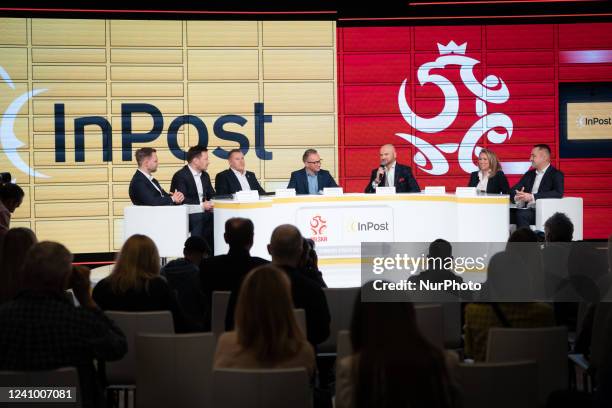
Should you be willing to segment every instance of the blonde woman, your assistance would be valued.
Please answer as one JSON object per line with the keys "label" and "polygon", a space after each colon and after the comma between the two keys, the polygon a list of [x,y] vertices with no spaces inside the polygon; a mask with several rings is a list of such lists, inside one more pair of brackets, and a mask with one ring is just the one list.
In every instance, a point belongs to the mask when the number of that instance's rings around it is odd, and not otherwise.
{"label": "blonde woman", "polygon": [[214,368],[284,368],[305,367],[312,378],[315,368],[315,357],[313,348],[308,342],[305,335],[298,326],[294,316],[289,278],[281,269],[271,265],[266,265],[254,269],[247,275],[242,283],[237,303],[235,319],[237,330],[224,333],[219,340],[214,360]]}
{"label": "blonde woman", "polygon": [[479,154],[478,164],[479,170],[471,173],[470,180],[468,186],[471,187],[476,187],[479,192],[485,192],[489,194],[509,194],[509,185],[506,177],[502,170],[498,159],[496,155],[493,151],[483,148]]}
{"label": "blonde woman", "polygon": [[142,235],[132,235],[123,245],[111,274],[96,285],[93,291],[93,299],[102,310],[125,311],[147,311],[168,310],[172,312],[176,332],[192,331],[193,327],[185,318],[179,307],[174,293],[170,288],[166,280],[160,274],[160,258],[155,244],[149,237]]}

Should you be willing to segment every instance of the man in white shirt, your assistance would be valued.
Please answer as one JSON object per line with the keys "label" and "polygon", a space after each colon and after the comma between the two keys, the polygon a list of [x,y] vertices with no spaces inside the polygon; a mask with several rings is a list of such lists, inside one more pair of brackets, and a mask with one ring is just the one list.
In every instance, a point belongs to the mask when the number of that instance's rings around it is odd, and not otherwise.
{"label": "man in white shirt", "polygon": [[242,191],[257,190],[261,196],[267,194],[258,182],[254,173],[246,170],[244,156],[243,152],[239,149],[234,149],[229,152],[228,161],[230,168],[217,174],[215,180],[215,187],[218,195],[229,195],[234,194],[238,191]]}
{"label": "man in white shirt", "polygon": [[213,236],[212,232],[213,224],[212,214],[213,208],[212,198],[216,193],[212,186],[209,175],[206,171],[209,164],[209,157],[206,147],[200,146],[193,146],[188,151],[186,157],[188,164],[176,172],[172,179],[170,191],[182,191],[185,197],[184,204],[199,205],[202,207],[203,213],[194,213],[190,214],[189,226],[191,234],[205,238],[211,248],[213,247]]}
{"label": "man in white shirt", "polygon": [[374,193],[377,187],[382,186],[395,187],[397,193],[416,192],[420,192],[420,188],[413,175],[410,167],[397,163],[396,159],[397,155],[395,147],[390,144],[385,144],[380,149],[379,154],[380,164],[379,168],[372,170],[370,180],[365,190],[366,193]]}
{"label": "man in white shirt", "polygon": [[538,144],[533,147],[530,158],[533,168],[526,173],[516,185],[512,187],[510,191],[511,199],[516,205],[516,209],[512,209],[511,214],[511,223],[516,223],[517,228],[524,227],[528,227],[535,223],[535,203],[537,199],[546,198],[562,198],[564,190],[564,174],[551,165],[551,151],[549,146],[545,144]]}
{"label": "man in white shirt", "polygon": [[131,201],[135,205],[158,206],[180,204],[184,201],[184,196],[182,192],[178,190],[170,194],[164,191],[160,184],[152,175],[157,169],[158,165],[158,160],[155,148],[145,147],[134,152],[138,167],[130,183],[129,190],[129,194]]}

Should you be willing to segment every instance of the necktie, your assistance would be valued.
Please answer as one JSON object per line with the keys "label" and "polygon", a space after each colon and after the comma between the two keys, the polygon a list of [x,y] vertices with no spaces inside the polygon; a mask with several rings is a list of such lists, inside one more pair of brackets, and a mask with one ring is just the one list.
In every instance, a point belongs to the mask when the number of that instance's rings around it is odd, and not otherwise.
{"label": "necktie", "polygon": [[161,196],[163,196],[162,190],[163,191],[161,186],[158,181],[154,178],[151,179],[151,180],[156,187],[157,187],[159,191]]}

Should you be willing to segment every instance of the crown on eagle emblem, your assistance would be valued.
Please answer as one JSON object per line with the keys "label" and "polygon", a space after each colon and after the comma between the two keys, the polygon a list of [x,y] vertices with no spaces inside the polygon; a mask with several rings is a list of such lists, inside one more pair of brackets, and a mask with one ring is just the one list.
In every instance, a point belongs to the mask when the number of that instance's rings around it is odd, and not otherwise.
{"label": "crown on eagle emblem", "polygon": [[437,43],[440,55],[455,54],[460,54],[464,55],[466,50],[467,44],[467,42],[464,43],[460,45],[456,44],[455,42],[451,40],[447,45],[443,45],[439,43]]}

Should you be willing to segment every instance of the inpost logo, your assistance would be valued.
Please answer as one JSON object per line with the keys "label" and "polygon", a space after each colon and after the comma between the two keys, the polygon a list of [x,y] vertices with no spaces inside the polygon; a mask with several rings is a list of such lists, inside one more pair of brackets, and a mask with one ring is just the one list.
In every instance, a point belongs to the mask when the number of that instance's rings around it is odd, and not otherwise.
{"label": "inpost logo", "polygon": [[[156,106],[148,103],[121,103],[121,161],[133,161],[133,144],[152,142],[162,135],[167,120]],[[18,155],[17,148],[25,145],[14,134],[14,122],[18,113],[30,98],[48,89],[35,89],[18,96],[3,113],[0,131],[0,141],[3,151],[14,166],[21,171],[32,176],[45,178],[49,177],[30,168]],[[103,116],[85,116],[74,118],[74,128],[75,162],[85,162],[85,126],[96,126],[101,130],[103,145],[103,161],[108,162],[113,160],[112,129],[111,123]],[[198,136],[198,145],[208,147],[209,139],[209,131],[203,120],[197,116],[188,114],[171,118],[166,133],[167,145],[174,156],[180,160],[185,160],[186,154],[178,144],[178,132],[184,125],[191,125],[196,129]],[[220,139],[238,144],[241,151],[245,154],[250,150],[250,142],[245,134],[226,130],[226,124],[236,124],[241,127],[248,125],[248,121],[243,115],[227,114],[216,119],[212,131]],[[265,115],[264,104],[255,102],[253,106],[255,143],[255,154],[261,160],[272,160],[273,154],[265,149],[265,124],[272,122],[272,115]],[[54,103],[54,124],[55,162],[62,163],[66,161],[66,118],[65,103]],[[134,132],[132,118],[143,115],[152,117],[153,123],[151,130],[144,132]],[[211,153],[222,159],[228,159],[229,151],[217,146]],[[12,90],[16,88],[5,69],[0,67],[0,75]]]}
{"label": "inpost logo", "polygon": [[587,117],[581,114],[576,121],[578,127],[583,128],[591,126],[608,126],[612,125],[612,117]]}
{"label": "inpost logo", "polygon": [[370,221],[364,222],[359,221],[355,220],[348,224],[348,230],[352,232],[358,232],[381,231],[390,231],[389,223],[387,222],[378,223]]}

